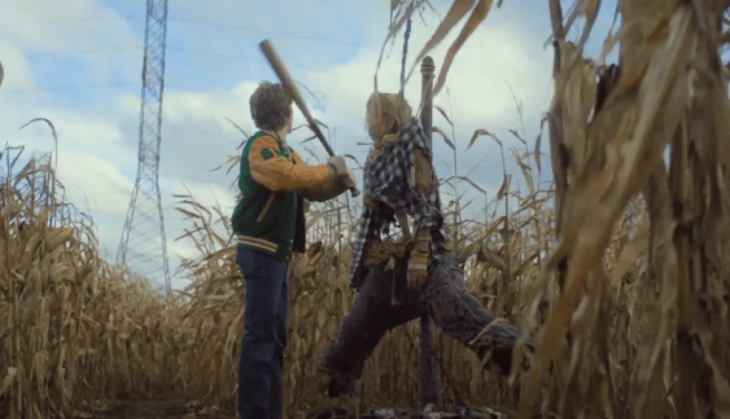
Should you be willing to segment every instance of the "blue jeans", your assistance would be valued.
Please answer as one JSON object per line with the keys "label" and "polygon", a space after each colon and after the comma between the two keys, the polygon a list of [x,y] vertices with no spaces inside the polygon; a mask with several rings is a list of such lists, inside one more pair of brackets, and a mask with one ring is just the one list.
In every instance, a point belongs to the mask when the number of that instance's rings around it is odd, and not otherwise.
{"label": "blue jeans", "polygon": [[286,283],[287,263],[261,252],[238,247],[236,261],[243,276],[245,284],[245,301],[244,305],[245,329],[241,342],[241,353],[239,367],[239,380],[238,411],[241,419],[282,419],[282,389],[281,376],[283,364],[283,354],[286,343],[287,293]]}

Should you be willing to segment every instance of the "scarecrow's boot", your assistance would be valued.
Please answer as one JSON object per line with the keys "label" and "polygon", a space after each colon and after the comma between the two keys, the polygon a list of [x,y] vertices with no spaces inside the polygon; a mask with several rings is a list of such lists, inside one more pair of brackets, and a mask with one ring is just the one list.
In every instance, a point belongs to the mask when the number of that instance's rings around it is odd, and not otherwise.
{"label": "scarecrow's boot", "polygon": [[326,352],[322,359],[318,362],[317,370],[326,374],[327,385],[327,393],[330,398],[334,398],[346,395],[355,395],[355,390],[354,383],[356,378],[353,373],[344,368],[338,368],[332,361],[332,357],[328,357]]}

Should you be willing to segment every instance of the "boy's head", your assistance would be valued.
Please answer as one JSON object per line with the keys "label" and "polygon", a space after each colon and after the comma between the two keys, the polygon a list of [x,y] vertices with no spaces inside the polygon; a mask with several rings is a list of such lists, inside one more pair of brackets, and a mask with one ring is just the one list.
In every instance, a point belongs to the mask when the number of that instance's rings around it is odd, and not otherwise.
{"label": "boy's head", "polygon": [[411,116],[411,109],[404,97],[400,94],[384,93],[374,92],[370,97],[366,106],[366,121],[368,133],[376,144],[380,144],[385,136],[392,135],[396,135],[408,126]]}
{"label": "boy's head", "polygon": [[278,83],[262,82],[257,88],[251,96],[249,100],[251,116],[256,126],[260,129],[274,131],[278,131],[290,124],[292,117],[292,105],[293,99],[286,91],[282,85]]}

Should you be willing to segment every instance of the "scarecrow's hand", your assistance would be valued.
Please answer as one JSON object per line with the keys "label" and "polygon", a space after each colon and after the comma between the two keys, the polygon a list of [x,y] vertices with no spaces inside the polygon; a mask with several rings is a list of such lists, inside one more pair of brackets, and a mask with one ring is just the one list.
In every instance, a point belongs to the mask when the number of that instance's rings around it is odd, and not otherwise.
{"label": "scarecrow's hand", "polygon": [[428,275],[428,269],[429,253],[428,249],[424,251],[415,248],[411,251],[408,264],[407,283],[410,290],[418,290],[422,289],[426,282]]}
{"label": "scarecrow's hand", "polygon": [[430,231],[428,228],[416,227],[414,241],[414,245],[411,251],[408,266],[407,282],[410,290],[417,290],[422,289],[427,280],[428,272],[428,266],[430,254],[431,240]]}

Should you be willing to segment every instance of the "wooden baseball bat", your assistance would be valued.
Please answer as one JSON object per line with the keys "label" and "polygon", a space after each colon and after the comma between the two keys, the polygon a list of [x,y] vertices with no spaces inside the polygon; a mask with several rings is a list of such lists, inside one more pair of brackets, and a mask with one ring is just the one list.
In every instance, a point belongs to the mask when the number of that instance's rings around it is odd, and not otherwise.
{"label": "wooden baseball bat", "polygon": [[[319,127],[310,113],[295,83],[291,77],[284,64],[274,49],[273,45],[269,40],[265,40],[260,43],[260,48],[270,65],[284,87],[291,96],[293,100],[308,122],[309,127],[320,141],[330,156],[334,156],[334,152],[329,145]],[[359,196],[360,192],[354,185],[350,190],[353,197]]]}

